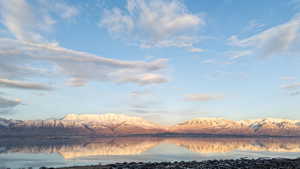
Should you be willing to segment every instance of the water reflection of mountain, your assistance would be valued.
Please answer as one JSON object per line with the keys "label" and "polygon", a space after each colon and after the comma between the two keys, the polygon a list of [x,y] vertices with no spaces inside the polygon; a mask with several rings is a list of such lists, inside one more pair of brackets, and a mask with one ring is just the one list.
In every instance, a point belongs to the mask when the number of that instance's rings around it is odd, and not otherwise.
{"label": "water reflection of mountain", "polygon": [[70,159],[74,158],[91,156],[102,155],[108,156],[111,155],[136,155],[140,154],[157,145],[161,142],[160,138],[133,137],[132,137],[121,137],[117,138],[103,138],[83,140],[76,140],[69,142],[60,143],[56,141],[54,142],[50,140],[42,144],[33,144],[29,142],[26,144],[7,143],[6,146],[0,146],[0,152],[5,153],[12,153],[16,152],[29,153],[57,153],[61,155],[66,159]]}
{"label": "water reflection of mountain", "polygon": [[8,140],[0,142],[0,153],[14,153],[18,152],[25,153],[58,153],[66,159],[102,155],[108,156],[115,155],[138,155],[162,143],[173,144],[187,149],[191,151],[203,154],[214,153],[224,153],[238,150],[243,151],[258,151],[281,152],[300,152],[300,139],[296,138],[190,138],[186,137],[182,138],[161,138],[139,137],[121,137],[117,138],[102,138],[83,140],[47,140],[42,141],[30,140],[24,141]]}
{"label": "water reflection of mountain", "polygon": [[281,152],[300,152],[300,138],[200,138],[202,139],[196,138],[171,138],[166,141],[177,146],[184,147],[190,151],[204,154],[209,153],[223,153],[230,152],[238,150],[243,151],[258,151]]}

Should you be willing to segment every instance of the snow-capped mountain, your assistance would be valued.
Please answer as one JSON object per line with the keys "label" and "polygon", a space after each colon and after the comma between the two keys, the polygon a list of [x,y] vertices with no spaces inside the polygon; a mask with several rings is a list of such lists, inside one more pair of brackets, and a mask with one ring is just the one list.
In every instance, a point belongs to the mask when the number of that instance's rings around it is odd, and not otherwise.
{"label": "snow-capped mountain", "polygon": [[0,127],[8,127],[10,123],[10,121],[2,118],[0,118]]}
{"label": "snow-capped mountain", "polygon": [[[120,135],[143,134],[152,134],[159,133],[165,131],[160,125],[147,121],[142,118],[123,115],[113,114],[106,114],[102,115],[98,114],[86,114],[82,115],[70,114],[59,120],[29,120],[11,124],[6,126],[10,131],[17,132],[22,135],[28,135],[26,134],[35,135],[98,135]],[[10,132],[6,134],[11,134]]]}
{"label": "snow-capped mountain", "polygon": [[227,120],[219,118],[199,118],[191,120],[173,126],[169,129],[171,132],[180,133],[217,134],[228,135],[252,135],[256,136],[260,135],[279,136],[300,136],[300,120],[277,119],[267,118],[263,119],[249,120],[237,121]]}
{"label": "snow-capped mountain", "polygon": [[238,122],[249,127],[255,135],[272,135],[289,136],[293,136],[295,135],[300,136],[300,121],[298,120],[278,119],[270,118],[266,118],[264,119],[250,120],[240,121]]}
{"label": "snow-capped mountain", "polygon": [[144,119],[140,117],[136,117],[119,114],[103,114],[105,115],[89,114],[80,115],[74,114],[68,114],[61,120],[66,121],[77,122],[82,123],[82,122],[86,123],[87,122],[95,126],[93,127],[114,126],[116,127],[122,125],[132,125],[138,127],[138,126],[148,129],[158,128],[160,126],[157,124],[155,124]]}
{"label": "snow-capped mountain", "polygon": [[2,118],[0,118],[0,128],[7,128],[11,125],[13,125],[22,121],[17,120],[9,120]]}
{"label": "snow-capped mountain", "polygon": [[0,135],[8,135],[23,136],[27,135],[44,136],[60,136],[79,135],[116,136],[125,135],[148,134],[161,134],[165,133],[182,134],[200,134],[223,135],[265,136],[300,136],[300,120],[276,119],[268,118],[264,119],[248,120],[236,121],[219,118],[198,118],[186,121],[172,126],[166,127],[146,120],[140,117],[136,117],[118,114],[84,114],[80,115],[76,114],[67,114],[64,118],[55,120],[56,119],[48,120],[30,120],[22,121],[8,120],[0,118]]}
{"label": "snow-capped mountain", "polygon": [[234,135],[239,135],[249,133],[249,128],[246,126],[244,126],[238,122],[230,120],[228,120],[220,118],[198,118],[190,120],[180,123],[169,128],[170,131],[176,133],[180,133],[201,134],[210,134],[229,135],[227,134]]}

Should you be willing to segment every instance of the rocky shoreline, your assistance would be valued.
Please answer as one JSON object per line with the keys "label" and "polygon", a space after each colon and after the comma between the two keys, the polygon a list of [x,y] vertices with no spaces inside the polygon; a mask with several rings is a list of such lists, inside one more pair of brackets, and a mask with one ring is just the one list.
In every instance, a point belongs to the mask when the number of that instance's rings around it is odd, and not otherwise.
{"label": "rocky shoreline", "polygon": [[[197,161],[192,161],[186,162],[182,161],[178,162],[177,161],[173,162],[141,162],[119,163],[104,165],[99,164],[99,165],[86,166],[82,166],[64,167],[58,169],[300,169],[300,158],[296,159],[283,159],[279,158],[275,159],[267,159],[261,158],[257,159],[253,159],[241,158],[243,159],[227,160],[219,160]],[[54,169],[50,168],[42,167],[39,169]]]}

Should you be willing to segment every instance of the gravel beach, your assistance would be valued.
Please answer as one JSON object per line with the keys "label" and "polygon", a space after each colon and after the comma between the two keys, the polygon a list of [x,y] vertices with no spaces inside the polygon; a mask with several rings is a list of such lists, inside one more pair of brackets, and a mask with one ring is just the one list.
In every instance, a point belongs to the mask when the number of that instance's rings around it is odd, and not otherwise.
{"label": "gravel beach", "polygon": [[[179,161],[173,162],[139,162],[123,163],[119,163],[104,165],[98,164],[100,165],[84,166],[78,166],[59,168],[62,169],[300,169],[300,158],[296,159],[261,159],[263,158],[257,159],[246,159],[242,159],[232,160],[220,160],[196,161],[192,161],[186,162],[182,161],[178,162]],[[42,167],[39,169],[52,169],[48,168]]]}

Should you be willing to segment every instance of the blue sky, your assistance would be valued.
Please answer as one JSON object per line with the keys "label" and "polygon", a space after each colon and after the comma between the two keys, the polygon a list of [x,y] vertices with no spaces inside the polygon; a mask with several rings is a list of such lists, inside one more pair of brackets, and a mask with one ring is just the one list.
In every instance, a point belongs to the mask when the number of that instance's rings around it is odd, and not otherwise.
{"label": "blue sky", "polygon": [[37,119],[60,118],[69,113],[98,113],[118,113],[144,117],[151,120],[169,124],[197,117],[219,117],[236,120],[271,117],[278,118],[300,119],[300,109],[299,105],[300,91],[300,0],[254,0],[250,1],[224,0],[195,1],[191,0],[155,0],[151,1],[135,0],[122,0],[118,1],[104,0],[85,1],[55,0],[40,1],[36,0],[0,0],[0,116],[5,118],[24,119]]}

